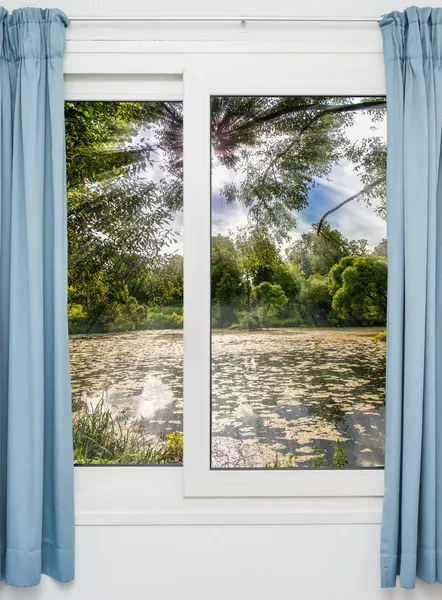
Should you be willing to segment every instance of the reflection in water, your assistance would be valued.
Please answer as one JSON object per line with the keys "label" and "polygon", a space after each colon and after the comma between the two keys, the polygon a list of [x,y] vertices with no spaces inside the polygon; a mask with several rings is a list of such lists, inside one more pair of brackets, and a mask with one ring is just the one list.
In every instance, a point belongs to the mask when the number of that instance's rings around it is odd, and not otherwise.
{"label": "reflection in water", "polygon": [[[385,345],[373,339],[378,329],[308,329],[299,328],[267,330],[258,332],[213,331],[212,404],[212,467],[260,467],[274,463],[276,455],[295,454],[297,467],[311,466],[314,443],[326,452],[326,461],[330,466],[336,441],[340,438],[351,467],[383,466],[384,452]],[[131,419],[142,418],[149,433],[156,437],[174,431],[182,431],[182,401],[183,355],[182,332],[170,331],[143,331],[120,334],[72,336],[71,341],[71,367],[74,405],[80,401],[96,403],[104,392],[110,407]]]}
{"label": "reflection in water", "polygon": [[120,334],[98,334],[70,336],[71,373],[74,408],[83,400],[94,406],[104,394],[109,407],[117,412],[123,411],[127,419],[144,418],[149,433],[156,436],[162,436],[173,431],[182,431],[183,365],[183,337],[181,331],[142,331]]}
{"label": "reflection in water", "polygon": [[213,337],[212,440],[212,467],[239,467],[273,465],[278,452],[295,455],[296,467],[311,466],[315,443],[325,452],[326,465],[331,465],[336,440],[340,438],[351,467],[383,466],[384,448],[385,345],[373,339],[378,330],[370,329],[298,329],[278,329],[256,332],[216,332]]}

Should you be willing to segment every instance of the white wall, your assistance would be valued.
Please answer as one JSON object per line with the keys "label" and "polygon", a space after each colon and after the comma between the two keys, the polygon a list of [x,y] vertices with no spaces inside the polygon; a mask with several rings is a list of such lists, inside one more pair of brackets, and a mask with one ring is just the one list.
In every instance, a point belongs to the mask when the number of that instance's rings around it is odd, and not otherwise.
{"label": "white wall", "polygon": [[45,577],[41,587],[32,589],[0,588],[0,597],[5,600],[123,600],[159,599],[166,600],[399,600],[414,598],[421,600],[434,600],[440,597],[441,587],[419,585],[413,593],[407,590],[379,590],[378,549],[379,527],[374,525],[268,526],[237,526],[102,527],[77,527],[77,566],[76,581],[72,584],[58,584]]}
{"label": "white wall", "polygon": [[[56,6],[65,11],[69,16],[90,15],[141,15],[145,14],[156,15],[231,15],[236,16],[267,15],[281,15],[312,16],[316,15],[327,16],[352,16],[377,17],[393,10],[402,10],[414,3],[400,0],[340,0],[274,0],[270,3],[266,0],[224,0],[220,2],[201,0],[169,0],[165,2],[145,2],[141,0],[88,0],[58,0],[54,3],[44,0],[39,4],[44,7]],[[6,8],[11,9],[26,5],[35,5],[37,0],[8,0],[5,4]],[[442,6],[442,2],[434,0],[429,4],[433,6]],[[422,3],[423,7],[428,4]]]}
{"label": "white wall", "polygon": [[[252,525],[197,525],[198,519],[194,515],[188,524],[172,525],[162,524],[161,515],[152,520],[156,525],[87,525],[94,517],[78,518],[77,534],[76,579],[72,584],[62,585],[45,578],[41,586],[33,589],[17,589],[0,586],[0,596],[6,600],[111,600],[152,598],[190,600],[275,600],[289,598],[300,600],[400,600],[411,597],[410,592],[403,590],[380,590],[379,585],[379,523]],[[409,3],[403,0],[312,0],[225,0],[218,2],[199,0],[170,0],[161,4],[139,0],[57,0],[56,4],[70,16],[159,14],[164,15],[283,15],[362,16],[375,17],[394,9],[404,9]],[[421,600],[440,598],[442,587],[419,584],[412,597]],[[8,0],[7,9],[17,8],[25,4],[17,0]],[[87,28],[81,30],[82,39],[87,39]],[[50,2],[42,2],[41,6],[51,6]],[[432,2],[437,6],[442,6],[442,2]],[[83,507],[80,497],[77,506]]]}

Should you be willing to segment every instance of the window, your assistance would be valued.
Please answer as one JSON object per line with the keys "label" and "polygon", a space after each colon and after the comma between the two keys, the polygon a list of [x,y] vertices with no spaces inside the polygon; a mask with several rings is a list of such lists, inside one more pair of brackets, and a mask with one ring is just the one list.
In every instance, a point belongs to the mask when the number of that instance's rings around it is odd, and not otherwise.
{"label": "window", "polygon": [[385,254],[385,92],[381,81],[362,77],[360,60],[353,56],[329,61],[320,56],[310,56],[308,63],[300,59],[277,69],[205,71],[197,68],[184,74],[184,110],[185,300],[184,472],[186,496],[375,496],[382,495],[385,386],[385,321],[387,260]]}
{"label": "window", "polygon": [[68,101],[65,106],[67,154],[69,274],[68,302],[73,410],[74,455],[76,464],[174,464],[182,462],[183,294],[182,191],[182,102],[122,102]]}
{"label": "window", "polygon": [[[117,28],[111,32],[119,41],[112,42],[107,30],[94,30],[95,42],[81,40],[81,34],[90,39],[90,30],[77,29],[66,60],[66,93],[68,103],[103,103],[156,104],[180,110],[184,99],[184,211],[178,211],[167,227],[175,230],[182,226],[183,235],[169,252],[184,251],[184,374],[176,356],[176,378],[183,376],[184,468],[162,463],[159,468],[129,467],[137,461],[117,462],[106,465],[100,457],[95,468],[75,469],[77,524],[89,524],[274,523],[379,523],[383,480],[382,469],[298,468],[300,460],[294,468],[238,468],[212,467],[211,444],[212,413],[211,408],[211,336],[212,330],[211,281],[212,193],[211,170],[211,98],[273,97],[372,98],[385,96],[384,70],[377,27],[363,26],[363,36],[355,38],[354,27],[330,25],[330,31],[314,25],[309,30],[303,23],[297,31],[304,37],[294,39],[293,25],[284,26],[284,37],[263,23],[257,36],[264,30],[272,39],[268,41],[241,38],[231,42],[219,42],[219,28],[213,33],[214,39],[200,46],[191,41],[141,41],[136,33]],[[148,420],[149,434],[162,441],[167,433],[181,430],[175,422],[167,432],[164,424],[150,422],[167,420],[161,416]],[[107,142],[120,150],[139,140],[139,131]],[[122,339],[132,332],[118,332],[82,334],[103,340]],[[148,158],[161,163],[169,179],[170,173],[165,153],[153,152]],[[91,360],[83,360],[80,369],[86,373],[95,367]],[[296,447],[278,450],[283,455],[296,454]],[[226,329],[221,334],[244,334],[245,330]],[[145,137],[152,146],[160,140],[152,134]],[[160,335],[180,335],[180,330],[168,330]],[[177,154],[170,151],[166,156],[175,162]],[[134,36],[132,41],[121,41],[125,34]],[[275,454],[273,450],[268,461],[274,467]],[[354,205],[364,212],[365,206],[355,200]],[[152,124],[150,117],[144,121],[149,130]],[[214,227],[213,234],[227,233]],[[179,420],[181,415],[172,415],[169,420]],[[334,442],[330,440],[329,460]]]}
{"label": "window", "polygon": [[378,468],[384,465],[384,440],[387,273],[385,205],[386,148],[385,97],[280,96],[235,96],[211,96],[211,323],[211,467],[221,469],[260,468]]}

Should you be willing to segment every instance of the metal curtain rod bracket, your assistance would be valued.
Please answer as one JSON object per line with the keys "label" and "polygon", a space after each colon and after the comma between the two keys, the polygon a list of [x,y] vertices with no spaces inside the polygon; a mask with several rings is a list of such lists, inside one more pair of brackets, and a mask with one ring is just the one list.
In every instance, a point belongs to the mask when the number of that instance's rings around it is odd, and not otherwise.
{"label": "metal curtain rod bracket", "polygon": [[358,23],[371,22],[375,23],[379,21],[379,17],[307,17],[300,16],[296,17],[292,16],[250,16],[252,17],[240,16],[236,17],[230,16],[172,16],[89,16],[74,16],[69,19],[74,22],[80,21],[127,22],[135,22],[139,21],[150,22],[230,22],[240,22],[243,27],[246,22],[322,22],[337,22],[335,23],[345,22]]}

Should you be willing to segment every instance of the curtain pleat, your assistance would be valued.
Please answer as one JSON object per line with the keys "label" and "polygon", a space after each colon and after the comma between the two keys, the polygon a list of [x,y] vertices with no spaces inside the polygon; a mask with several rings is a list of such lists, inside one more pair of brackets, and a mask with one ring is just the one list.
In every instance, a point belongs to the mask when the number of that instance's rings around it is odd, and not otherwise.
{"label": "curtain pleat", "polygon": [[414,588],[417,577],[431,584],[442,579],[442,457],[441,336],[442,277],[441,264],[442,232],[441,201],[442,75],[442,9],[412,7],[402,13],[394,12],[384,17],[380,23],[383,35],[387,88],[387,217],[389,274],[388,291],[385,492],[381,544],[381,583],[383,587],[394,587],[399,573],[401,587]]}
{"label": "curtain pleat", "polygon": [[28,586],[38,585],[42,572],[62,581],[73,580],[74,538],[72,428],[66,305],[67,283],[67,258],[63,68],[67,18],[60,10],[29,8],[16,10],[9,14],[0,8],[0,328],[0,578],[13,585]]}

